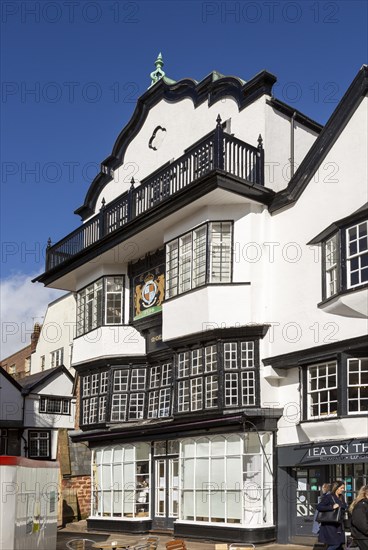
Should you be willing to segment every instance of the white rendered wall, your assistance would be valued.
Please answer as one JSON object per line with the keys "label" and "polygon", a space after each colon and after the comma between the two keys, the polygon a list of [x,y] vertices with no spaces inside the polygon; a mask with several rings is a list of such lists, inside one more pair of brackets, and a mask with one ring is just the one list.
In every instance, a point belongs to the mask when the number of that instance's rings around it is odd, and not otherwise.
{"label": "white rendered wall", "polygon": [[[290,164],[291,160],[291,118],[281,113],[267,104],[266,109],[266,131],[263,137],[265,154],[265,186],[277,191],[286,187],[290,180],[291,176]],[[294,165],[295,170],[308,151],[318,135],[301,124],[294,121]]]}
{"label": "white rendered wall", "polygon": [[250,296],[253,289],[248,285],[210,285],[171,300],[163,305],[163,340],[179,338],[186,334],[197,333],[218,328],[228,328],[246,324],[251,322],[251,303]]}
{"label": "white rendered wall", "polygon": [[39,339],[35,351],[31,357],[31,375],[41,371],[41,357],[45,355],[45,363],[44,370],[51,369],[51,352],[61,348],[64,350],[63,357],[63,363],[66,368],[70,368],[71,345],[75,334],[76,318],[76,305],[74,295],[70,293],[49,304],[43,322]]}
{"label": "white rendered wall", "polygon": [[[114,178],[102,191],[96,202],[96,213],[100,210],[103,197],[107,204],[129,188],[132,176],[134,177],[136,186],[147,176],[168,162],[181,156],[188,147],[215,129],[218,113],[223,122],[231,118],[231,133],[239,139],[256,147],[259,134],[263,136],[266,163],[272,163],[272,169],[265,169],[265,186],[278,190],[287,185],[290,174],[288,168],[290,156],[290,119],[266,104],[266,100],[270,97],[265,95],[260,98],[239,112],[236,101],[230,97],[222,99],[209,107],[206,101],[195,109],[192,100],[187,98],[177,102],[171,103],[163,99],[151,109],[143,126],[127,148],[123,165],[115,171]],[[295,138],[295,159],[298,164],[315,139],[316,134],[296,123]],[[149,147],[149,141],[158,125],[166,129],[165,138],[156,151]]]}
{"label": "white rendered wall", "polygon": [[70,415],[66,415],[45,413],[39,413],[40,395],[72,398],[73,394],[73,382],[65,373],[61,373],[38,388],[35,392],[30,394],[25,397],[25,405],[24,424],[26,427],[43,428],[66,428],[71,429],[74,427],[75,407],[75,399],[73,398],[71,402]]}
{"label": "white rendered wall", "polygon": [[123,326],[111,326],[101,327],[84,335],[79,337],[74,341],[73,354],[73,365],[102,357],[145,355],[145,340],[136,329],[128,325]]}
{"label": "white rendered wall", "polygon": [[265,268],[270,272],[269,285],[272,301],[272,315],[270,319],[274,324],[274,340],[265,354],[272,356],[312,347],[363,335],[367,333],[367,321],[363,319],[344,317],[327,313],[316,306],[322,300],[320,247],[306,245],[310,240],[333,222],[345,217],[362,207],[367,201],[368,164],[367,159],[368,143],[366,130],[368,125],[367,106],[366,98],[358,108],[345,129],[323,162],[315,177],[310,182],[296,204],[272,216],[272,237],[275,244],[275,253],[273,262],[266,256]]}
{"label": "white rendered wall", "polygon": [[0,370],[0,419],[3,421],[22,421],[22,416],[23,398],[19,390],[5,377]]}

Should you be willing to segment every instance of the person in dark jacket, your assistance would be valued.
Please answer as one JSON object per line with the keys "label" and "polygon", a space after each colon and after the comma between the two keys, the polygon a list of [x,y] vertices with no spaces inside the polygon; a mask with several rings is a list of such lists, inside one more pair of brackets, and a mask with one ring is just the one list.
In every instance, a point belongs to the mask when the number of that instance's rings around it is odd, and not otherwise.
{"label": "person in dark jacket", "polygon": [[352,503],[349,508],[351,515],[351,533],[353,538],[357,543],[360,549],[361,550],[368,550],[368,485],[364,485],[360,490],[356,498]]}
{"label": "person in dark jacket", "polygon": [[317,506],[317,510],[321,512],[326,511],[331,511],[339,507],[342,509],[342,515],[340,523],[322,523],[320,528],[318,541],[327,545],[327,550],[343,550],[343,546],[345,542],[345,535],[343,521],[343,516],[347,506],[343,493],[345,489],[345,485],[343,481],[336,481],[332,486],[331,492],[326,494]]}
{"label": "person in dark jacket", "polygon": [[[318,511],[316,508],[315,514],[314,512],[312,531],[313,534],[318,535],[320,529],[320,525],[317,521],[317,517]],[[320,503],[323,498],[325,494],[330,492],[330,484],[328,483],[323,483],[323,484],[321,488],[321,493],[319,497],[318,495],[318,503]]]}

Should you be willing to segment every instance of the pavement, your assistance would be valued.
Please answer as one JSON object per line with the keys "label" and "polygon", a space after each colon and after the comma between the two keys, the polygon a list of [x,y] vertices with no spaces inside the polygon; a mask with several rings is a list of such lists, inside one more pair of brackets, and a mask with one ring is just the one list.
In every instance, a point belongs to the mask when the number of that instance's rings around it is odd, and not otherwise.
{"label": "pavement", "polygon": [[[86,520],[68,524],[65,527],[58,530],[56,550],[66,550],[66,542],[76,538],[87,538],[96,542],[107,542],[115,540],[123,540],[128,545],[132,546],[138,543],[145,535],[119,533],[111,534],[98,531],[87,531]],[[312,546],[305,546],[289,544],[272,544],[266,544],[256,545],[257,550],[312,550]],[[188,550],[215,550],[215,545],[220,543],[217,541],[198,541],[191,539],[186,539],[186,545]],[[174,538],[166,535],[160,535],[158,550],[166,550],[165,543]]]}

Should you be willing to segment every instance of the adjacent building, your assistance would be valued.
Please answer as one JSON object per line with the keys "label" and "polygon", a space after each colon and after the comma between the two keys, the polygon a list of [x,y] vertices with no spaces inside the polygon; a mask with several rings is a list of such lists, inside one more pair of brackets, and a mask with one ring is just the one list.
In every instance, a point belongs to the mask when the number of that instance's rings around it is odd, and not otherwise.
{"label": "adjacent building", "polygon": [[311,520],[321,483],[340,476],[346,480],[349,499],[367,480],[368,410],[367,291],[368,287],[367,200],[367,111],[368,67],[362,67],[325,127],[272,96],[276,76],[264,71],[247,81],[213,72],[200,82],[189,79],[174,82],[164,76],[159,56],[150,88],[140,97],[135,110],[76,212],[82,217],[83,225],[47,249],[46,271],[36,279],[50,287],[76,293],[76,336],[73,343],[72,366],[78,374],[78,419],[73,441],[87,443],[92,451],[92,497],[88,527],[112,531],[144,532],[169,528],[177,536],[242,542],[311,541]]}

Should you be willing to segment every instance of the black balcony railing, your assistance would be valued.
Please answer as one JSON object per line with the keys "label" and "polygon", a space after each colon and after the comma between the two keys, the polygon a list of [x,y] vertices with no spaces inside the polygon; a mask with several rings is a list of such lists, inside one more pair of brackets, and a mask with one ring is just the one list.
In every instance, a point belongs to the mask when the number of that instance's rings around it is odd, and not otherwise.
{"label": "black balcony railing", "polygon": [[255,184],[264,185],[264,154],[261,135],[258,139],[258,147],[252,146],[224,132],[218,116],[216,129],[211,133],[189,148],[181,157],[144,179],[138,187],[134,189],[134,180],[130,189],[121,195],[107,206],[103,204],[100,212],[56,244],[47,248],[46,261],[46,271],[58,266],[122,227],[132,220],[140,216],[189,186],[201,177],[214,170],[223,170],[248,182]]}

